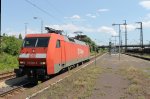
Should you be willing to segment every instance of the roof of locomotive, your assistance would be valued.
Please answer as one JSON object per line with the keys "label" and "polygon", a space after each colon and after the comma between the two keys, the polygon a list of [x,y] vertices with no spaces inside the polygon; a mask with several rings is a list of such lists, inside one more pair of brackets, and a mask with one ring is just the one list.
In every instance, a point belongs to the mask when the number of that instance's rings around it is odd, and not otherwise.
{"label": "roof of locomotive", "polygon": [[62,35],[54,33],[44,33],[42,34],[27,34],[26,37],[49,37],[53,34],[59,35],[64,37],[64,40],[68,42],[72,42],[77,44],[86,45],[86,43],[82,41],[80,41],[76,39],[72,38]]}
{"label": "roof of locomotive", "polygon": [[77,40],[77,39],[72,38],[65,36],[64,35],[65,41],[71,42],[82,45],[87,45],[85,42]]}
{"label": "roof of locomotive", "polygon": [[42,33],[44,34],[28,34],[24,37],[50,37],[51,34],[47,33]]}

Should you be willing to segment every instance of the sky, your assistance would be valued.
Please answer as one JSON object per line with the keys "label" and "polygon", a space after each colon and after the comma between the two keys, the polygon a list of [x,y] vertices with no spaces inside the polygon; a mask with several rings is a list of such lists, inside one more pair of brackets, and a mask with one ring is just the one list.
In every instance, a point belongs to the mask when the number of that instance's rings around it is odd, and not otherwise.
{"label": "sky", "polygon": [[[138,23],[137,25],[136,22],[143,22],[143,32],[144,44],[149,44],[150,42],[150,0],[94,0],[0,0],[2,1],[1,8],[1,25],[2,33],[6,33],[8,35],[13,35],[17,37],[21,33],[24,38],[25,34],[25,23],[27,23],[27,32],[28,34],[33,33],[41,33],[41,21],[43,21],[43,25],[57,29],[64,30],[64,35],[69,35],[70,37],[75,36],[74,32],[77,31],[82,31],[84,35],[88,36],[99,45],[108,45],[110,39],[113,43],[115,38],[111,36],[117,36],[118,34],[118,26],[112,26],[113,23],[119,24],[123,24],[125,19],[127,21],[128,37],[128,44],[139,44],[140,42],[140,32],[137,28],[141,27]],[[125,34],[124,31],[124,26],[121,26],[121,34],[123,45],[124,43]],[[34,17],[38,17],[35,20]],[[118,37],[117,39],[117,44],[118,42]]]}

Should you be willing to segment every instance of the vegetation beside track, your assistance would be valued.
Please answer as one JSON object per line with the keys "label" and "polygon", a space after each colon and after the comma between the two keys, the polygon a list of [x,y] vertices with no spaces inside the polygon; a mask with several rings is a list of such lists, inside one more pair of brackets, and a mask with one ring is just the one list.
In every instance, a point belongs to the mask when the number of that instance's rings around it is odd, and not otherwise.
{"label": "vegetation beside track", "polygon": [[1,73],[4,72],[10,71],[14,69],[14,68],[18,66],[18,62],[17,60],[18,56],[22,43],[21,35],[19,40],[18,38],[17,38],[13,36],[8,36],[4,34],[2,38],[2,46],[0,56],[0,71]]}
{"label": "vegetation beside track", "polygon": [[[99,66],[90,65],[90,66],[83,69],[75,73],[69,77],[65,79],[57,84],[53,86],[49,89],[43,93],[39,95],[38,94],[38,98],[47,99],[65,99],[63,98],[70,99],[83,99],[90,96],[91,95],[94,88],[95,83],[98,76],[99,75],[102,73],[103,69]],[[71,71],[70,73],[72,73]]]}
{"label": "vegetation beside track", "polygon": [[126,94],[130,95],[135,99],[150,99],[150,75],[148,70],[146,69],[141,69],[131,66],[133,67],[128,67],[120,69],[120,73],[126,77],[130,82],[130,83],[127,89],[126,90]]}
{"label": "vegetation beside track", "polygon": [[14,70],[13,69],[18,66],[18,63],[17,56],[13,56],[6,53],[2,53],[0,56],[0,70],[1,74],[3,72]]}

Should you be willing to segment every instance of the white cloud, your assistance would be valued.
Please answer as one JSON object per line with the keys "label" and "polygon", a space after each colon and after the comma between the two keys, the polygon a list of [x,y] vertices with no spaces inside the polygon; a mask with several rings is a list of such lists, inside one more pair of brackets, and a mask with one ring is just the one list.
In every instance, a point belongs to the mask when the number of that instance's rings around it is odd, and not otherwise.
{"label": "white cloud", "polygon": [[146,17],[150,18],[150,13],[148,13]]}
{"label": "white cloud", "polygon": [[[128,23],[127,28],[129,32],[136,30],[135,29],[140,27],[140,25],[135,23],[136,24],[129,24]],[[142,22],[143,24],[143,28],[150,28],[150,21],[144,21]],[[121,28],[124,29],[124,27]]]}
{"label": "white cloud", "polygon": [[108,9],[99,9],[93,14],[90,13],[86,14],[86,16],[91,18],[95,18],[99,16],[101,12],[106,12],[110,10]]}
{"label": "white cloud", "polygon": [[46,25],[49,27],[60,30],[64,30],[66,32],[72,33],[76,31],[82,31],[86,33],[87,32],[94,32],[95,30],[95,29],[87,27],[79,26],[72,24],[64,24],[62,25]]}
{"label": "white cloud", "polygon": [[144,16],[146,17],[143,17],[144,22],[145,21],[149,21],[150,19],[150,13],[149,13]]}
{"label": "white cloud", "polygon": [[114,36],[117,35],[116,31],[112,28],[111,27],[103,26],[99,28],[98,27],[97,31],[102,33],[106,33],[110,34]]}
{"label": "white cloud", "polygon": [[78,15],[74,15],[70,18],[75,19],[80,19],[82,18]]}
{"label": "white cloud", "polygon": [[79,27],[75,26],[77,25],[71,24],[64,24],[62,25],[47,25],[47,27],[49,27],[60,30],[65,30],[70,32],[74,32],[79,30]]}
{"label": "white cloud", "polygon": [[112,35],[117,35],[117,33],[114,29],[110,27],[104,26],[98,28],[94,28],[82,26],[78,26],[73,24],[66,24],[62,25],[46,25],[49,27],[56,29],[63,30],[68,33],[69,33],[69,36],[73,36],[74,35],[73,32],[78,31],[82,31],[84,33],[106,33]]}
{"label": "white cloud", "polygon": [[39,33],[42,32],[34,29],[33,29],[28,28],[27,31],[27,33]]}
{"label": "white cloud", "polygon": [[143,27],[146,28],[150,28],[150,13],[148,13],[143,19]]}
{"label": "white cloud", "polygon": [[98,12],[105,12],[109,11],[109,9],[99,9]]}
{"label": "white cloud", "polygon": [[143,7],[150,10],[150,1],[148,0],[144,0],[146,1],[141,1],[139,4]]}
{"label": "white cloud", "polygon": [[80,27],[81,30],[85,32],[95,32],[95,29],[87,27]]}
{"label": "white cloud", "polygon": [[82,18],[78,15],[74,15],[70,17],[65,17],[63,18],[70,19],[80,19]]}
{"label": "white cloud", "polygon": [[134,31],[137,27],[137,25],[132,24],[128,24],[127,27],[128,31]]}
{"label": "white cloud", "polygon": [[[127,30],[128,32],[135,31],[137,29],[135,28],[140,28],[140,25],[135,23],[136,24],[128,24],[127,26]],[[143,28],[150,28],[150,21],[144,21],[142,22],[143,24]],[[124,29],[124,26],[121,26],[121,30],[124,31],[125,27]]]}
{"label": "white cloud", "polygon": [[143,27],[146,28],[150,28],[150,21],[147,21],[143,22]]}
{"label": "white cloud", "polygon": [[86,16],[92,18],[96,18],[96,16],[91,14],[87,14]]}

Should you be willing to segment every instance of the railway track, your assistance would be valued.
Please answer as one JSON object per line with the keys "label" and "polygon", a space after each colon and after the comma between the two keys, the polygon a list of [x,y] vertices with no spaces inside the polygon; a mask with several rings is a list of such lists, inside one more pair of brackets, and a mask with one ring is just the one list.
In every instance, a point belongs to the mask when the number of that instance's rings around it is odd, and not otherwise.
{"label": "railway track", "polygon": [[0,80],[2,80],[10,78],[15,77],[15,74],[12,70],[12,72],[1,73],[0,76]]}
{"label": "railway track", "polygon": [[19,86],[11,87],[6,90],[0,90],[0,97],[3,97],[4,98],[9,95],[13,95],[13,93],[26,89],[23,87],[29,84],[29,82],[27,82]]}
{"label": "railway track", "polygon": [[[13,96],[13,93],[18,92],[26,89],[23,87],[31,83],[27,82],[19,86],[14,86],[13,88],[13,86],[9,88],[6,90],[0,90],[0,97],[6,98],[10,95]],[[99,56],[101,55],[95,55],[97,56],[93,56],[89,59],[93,60],[93,59],[98,57]],[[10,77],[12,75],[13,76],[13,74],[10,73],[12,72],[9,73],[4,73],[5,76],[5,74],[7,75],[11,75],[6,77]],[[2,75],[3,75],[2,73],[1,75],[0,73],[0,78],[1,76]]]}
{"label": "railway track", "polygon": [[150,61],[150,58],[148,58],[141,56],[132,54],[126,53],[124,54],[131,56],[142,59]]}

